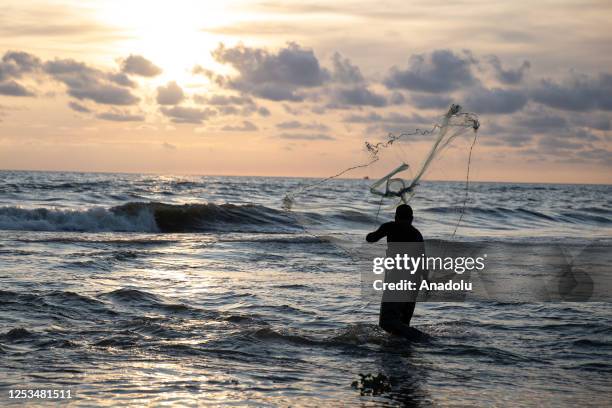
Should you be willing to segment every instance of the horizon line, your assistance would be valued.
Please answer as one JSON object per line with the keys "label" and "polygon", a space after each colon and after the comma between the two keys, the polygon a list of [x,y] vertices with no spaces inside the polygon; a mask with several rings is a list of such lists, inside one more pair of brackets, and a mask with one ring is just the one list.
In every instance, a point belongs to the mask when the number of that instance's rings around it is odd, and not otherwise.
{"label": "horizon line", "polygon": [[[10,169],[0,168],[0,172],[23,172],[56,173],[73,173],[96,174],[120,174],[135,175],[180,176],[205,177],[247,177],[270,178],[314,179],[324,179],[328,176],[293,176],[271,175],[228,174],[211,174],[155,172],[119,171],[94,171],[72,170],[56,170],[34,169]],[[516,181],[484,180],[469,179],[469,183],[496,183],[519,184],[540,184],[563,185],[591,185],[612,186],[612,183],[598,182],[570,182]],[[423,181],[430,182],[443,182],[466,183],[466,178],[449,180],[439,179],[430,179],[424,178]],[[376,178],[352,177],[338,177],[339,180],[377,180]]]}

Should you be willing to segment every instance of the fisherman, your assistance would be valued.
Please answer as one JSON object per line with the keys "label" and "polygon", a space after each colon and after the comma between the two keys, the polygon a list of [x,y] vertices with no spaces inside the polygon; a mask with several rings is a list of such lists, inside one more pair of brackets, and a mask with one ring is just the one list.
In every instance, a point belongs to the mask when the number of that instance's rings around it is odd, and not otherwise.
{"label": "fisherman", "polygon": [[[369,233],[366,237],[366,242],[374,243],[386,236],[388,245],[387,256],[392,257],[396,254],[398,249],[405,252],[409,252],[408,256],[417,257],[424,256],[424,242],[421,233],[412,225],[413,217],[413,209],[407,204],[401,204],[396,208],[395,220],[381,225],[376,231]],[[417,330],[410,327],[410,322],[414,312],[418,290],[399,295],[385,291],[382,299],[379,320],[379,326],[389,333],[406,337],[415,337],[421,333]],[[392,279],[398,280],[406,276],[398,276],[397,271],[393,271],[390,275],[388,270],[384,281]],[[423,270],[409,277],[420,281]],[[403,243],[395,245],[391,243]],[[417,281],[417,289],[419,286]]]}

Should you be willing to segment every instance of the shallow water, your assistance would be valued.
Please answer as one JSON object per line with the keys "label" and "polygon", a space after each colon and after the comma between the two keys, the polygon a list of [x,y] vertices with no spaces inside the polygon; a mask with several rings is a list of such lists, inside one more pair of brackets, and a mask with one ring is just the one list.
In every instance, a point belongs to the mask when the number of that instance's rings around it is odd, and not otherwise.
{"label": "shallow water", "polygon": [[[364,233],[390,217],[389,208],[370,197],[364,180],[338,180],[298,198],[290,214],[280,209],[283,195],[308,180],[284,178],[204,177],[26,172],[0,172],[0,397],[5,404],[8,388],[71,388],[75,403],[102,404],[297,405],[315,406],[330,405],[523,405],[534,406],[607,405],[612,389],[612,308],[609,303],[521,303],[484,301],[418,304],[413,325],[429,336],[414,343],[389,336],[376,327],[378,304],[361,299],[359,275],[341,243],[360,243]],[[592,186],[473,183],[456,240],[511,243],[521,248],[549,243],[572,249],[610,240],[612,228],[612,186]],[[449,239],[455,227],[465,191],[462,183],[430,183],[424,183],[414,201],[415,223],[427,238]],[[391,389],[378,396],[363,396],[350,385],[361,373],[384,374],[390,378]]]}

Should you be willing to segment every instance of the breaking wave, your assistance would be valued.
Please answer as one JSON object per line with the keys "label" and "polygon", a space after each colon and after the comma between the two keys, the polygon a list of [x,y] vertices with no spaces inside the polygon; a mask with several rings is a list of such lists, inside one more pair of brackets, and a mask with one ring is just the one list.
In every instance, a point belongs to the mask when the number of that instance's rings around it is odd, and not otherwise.
{"label": "breaking wave", "polygon": [[110,208],[97,207],[80,211],[73,210],[40,208],[30,209],[15,207],[0,207],[0,229],[9,230],[54,231],[102,232],[239,232],[292,232],[301,229],[296,221],[284,212],[253,204],[242,205],[224,204],[218,205],[213,203],[176,205],[154,202],[130,202],[126,204]]}
{"label": "breaking wave", "polygon": [[[125,204],[108,208],[100,207],[78,210],[55,208],[42,208],[0,207],[0,230],[53,231],[97,232],[132,232],[155,233],[225,232],[272,233],[292,233],[303,231],[306,226],[317,226],[346,228],[373,227],[378,221],[375,215],[354,209],[345,209],[340,211],[294,212],[288,212],[254,204],[241,205],[204,203],[178,205],[158,202],[129,202]],[[479,227],[503,225],[509,228],[515,227],[548,224],[583,224],[609,227],[612,223],[612,211],[606,208],[595,207],[577,208],[570,211],[539,211],[521,208],[467,206],[465,210],[467,217],[463,224],[478,223]],[[452,206],[436,206],[416,209],[426,215],[454,217],[460,209]]]}

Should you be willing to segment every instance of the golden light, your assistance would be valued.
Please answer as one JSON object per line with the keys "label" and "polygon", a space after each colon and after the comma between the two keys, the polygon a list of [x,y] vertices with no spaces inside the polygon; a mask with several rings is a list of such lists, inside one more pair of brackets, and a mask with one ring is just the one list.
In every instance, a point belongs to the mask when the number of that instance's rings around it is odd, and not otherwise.
{"label": "golden light", "polygon": [[214,1],[176,0],[172,1],[118,0],[110,0],[99,3],[95,12],[100,22],[117,27],[126,37],[118,40],[116,47],[124,54],[141,54],[161,67],[165,72],[155,80],[161,84],[173,79],[183,84],[192,80],[190,72],[191,68],[198,63],[212,68],[217,65],[209,54],[220,42],[228,40],[222,36],[208,32],[205,30],[231,23],[237,15],[230,10],[230,3],[225,1]]}

